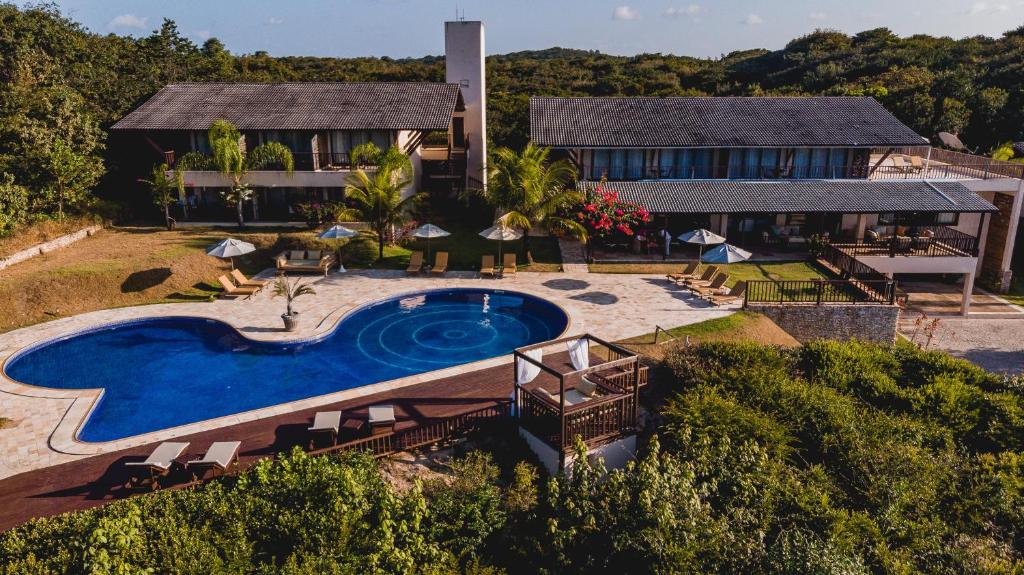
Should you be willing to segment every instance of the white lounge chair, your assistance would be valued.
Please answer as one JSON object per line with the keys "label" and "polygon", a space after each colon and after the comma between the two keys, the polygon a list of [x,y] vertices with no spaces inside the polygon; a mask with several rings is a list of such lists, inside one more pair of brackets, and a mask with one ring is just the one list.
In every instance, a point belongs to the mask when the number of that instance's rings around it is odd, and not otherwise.
{"label": "white lounge chair", "polygon": [[368,407],[368,422],[371,427],[371,434],[375,434],[384,433],[393,430],[396,421],[394,409],[393,405],[378,405]]}
{"label": "white lounge chair", "polygon": [[241,443],[240,441],[231,441],[227,442],[215,442],[211,444],[203,458],[188,462],[188,468],[192,471],[194,479],[198,479],[200,475],[205,473],[208,469],[220,470],[222,475],[226,473],[231,464],[237,461],[238,454]]}
{"label": "white lounge chair", "polygon": [[[313,425],[307,429],[314,436],[327,434],[330,435],[332,445],[337,443],[337,439],[341,423],[342,411],[331,411],[329,412],[317,412],[315,415]],[[313,445],[313,441],[311,438],[311,449]]]}
{"label": "white lounge chair", "polygon": [[[157,446],[152,453],[148,456],[146,460],[139,462],[126,462],[125,466],[131,468],[136,468],[148,470],[150,475],[150,480],[154,489],[157,487],[157,478],[168,474],[173,466],[176,460],[188,446],[189,442],[164,442]],[[136,475],[129,483],[139,479]]]}

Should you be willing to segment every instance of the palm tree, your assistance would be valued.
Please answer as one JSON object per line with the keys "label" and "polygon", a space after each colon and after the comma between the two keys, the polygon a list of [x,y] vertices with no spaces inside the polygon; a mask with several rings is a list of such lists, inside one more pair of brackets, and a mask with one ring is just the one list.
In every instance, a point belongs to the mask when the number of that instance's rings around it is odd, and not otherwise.
{"label": "palm tree", "polygon": [[584,241],[588,238],[586,230],[580,223],[560,214],[581,201],[582,196],[570,187],[576,176],[575,168],[565,160],[549,162],[550,149],[528,143],[521,153],[501,146],[492,153],[488,168],[488,184],[486,189],[474,191],[499,211],[498,222],[508,227],[522,230],[524,250],[529,251],[529,230],[538,226],[554,234],[566,234]]}
{"label": "palm tree", "polygon": [[179,193],[183,193],[184,187],[183,172],[191,170],[215,170],[231,177],[231,186],[221,194],[227,203],[236,205],[238,227],[244,226],[243,203],[252,197],[252,191],[245,181],[248,171],[263,169],[273,165],[282,166],[288,174],[294,171],[294,161],[291,151],[281,143],[269,142],[256,147],[246,153],[240,145],[241,135],[235,126],[225,120],[215,120],[209,129],[208,136],[211,153],[191,152],[181,157],[177,162],[175,168]]}
{"label": "palm tree", "polygon": [[145,179],[141,178],[137,181],[148,184],[151,189],[152,199],[155,205],[163,210],[166,224],[169,230],[173,227],[169,207],[176,202],[179,196],[174,193],[175,189],[175,185],[167,174],[169,168],[166,163],[160,163],[153,166],[150,179]]}
{"label": "palm tree", "polygon": [[411,160],[397,148],[393,147],[383,152],[377,151],[375,157],[361,156],[377,166],[375,171],[369,172],[360,168],[352,172],[345,188],[345,196],[355,201],[355,208],[344,210],[339,216],[344,219],[359,218],[369,223],[378,237],[379,259],[384,258],[384,249],[386,234],[392,229],[403,224],[408,218],[410,209],[423,198],[425,194],[415,194],[403,197],[406,188],[410,185],[413,170]]}

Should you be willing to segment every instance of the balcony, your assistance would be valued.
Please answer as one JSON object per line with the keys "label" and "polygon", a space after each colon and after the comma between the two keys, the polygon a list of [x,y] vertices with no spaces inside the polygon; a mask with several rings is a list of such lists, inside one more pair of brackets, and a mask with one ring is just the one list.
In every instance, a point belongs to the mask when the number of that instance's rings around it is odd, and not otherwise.
{"label": "balcony", "polygon": [[1024,179],[1024,164],[991,159],[986,157],[937,148],[902,148],[894,151],[884,150],[873,150],[869,164],[873,167],[870,175],[871,179],[918,179],[941,180],[1005,180],[1015,188],[1017,183],[1008,181]]}
{"label": "balcony", "polygon": [[852,240],[838,240],[831,245],[853,256],[886,256],[891,257],[902,256],[925,257],[978,257],[980,239],[947,226],[916,226],[912,235],[893,235],[876,239]]}

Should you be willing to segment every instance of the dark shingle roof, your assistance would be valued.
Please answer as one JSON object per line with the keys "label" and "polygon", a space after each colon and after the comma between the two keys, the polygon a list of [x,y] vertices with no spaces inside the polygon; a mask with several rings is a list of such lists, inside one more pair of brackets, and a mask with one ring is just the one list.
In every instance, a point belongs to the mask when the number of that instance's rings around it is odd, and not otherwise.
{"label": "dark shingle roof", "polygon": [[[682,180],[649,180],[628,182],[606,182],[605,189],[618,191],[621,199],[636,202],[650,211],[658,213],[815,213],[961,212],[987,212],[998,211],[994,206],[958,182],[936,182],[917,180],[887,181],[851,180],[780,180],[776,181]],[[595,187],[597,182],[580,182],[583,188]]]}
{"label": "dark shingle roof", "polygon": [[215,119],[226,119],[242,130],[313,130],[324,129],[447,130],[460,99],[460,90],[458,84],[385,82],[367,83],[289,83],[267,84],[243,83],[181,83],[168,85],[114,125],[113,130],[206,130]]}
{"label": "dark shingle roof", "polygon": [[530,99],[530,119],[531,139],[538,145],[557,147],[784,147],[792,146],[826,147],[927,146],[926,140],[898,120],[874,99],[867,97],[697,97],[639,98],[535,97]]}

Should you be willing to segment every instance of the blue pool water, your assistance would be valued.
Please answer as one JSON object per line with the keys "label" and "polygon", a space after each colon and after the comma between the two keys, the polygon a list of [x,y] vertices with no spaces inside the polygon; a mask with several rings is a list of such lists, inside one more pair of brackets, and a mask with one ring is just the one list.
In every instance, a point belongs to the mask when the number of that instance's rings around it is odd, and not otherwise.
{"label": "blue pool water", "polygon": [[196,318],[148,319],[101,328],[32,348],[16,356],[6,367],[6,376],[27,384],[62,389],[105,388],[103,398],[77,436],[83,441],[106,441],[352,388],[510,353],[516,347],[555,338],[563,332],[569,322],[563,311],[553,304],[525,294],[477,289],[453,289],[392,298],[362,308],[343,319],[331,334],[317,341],[285,344],[252,342],[221,322]]}

